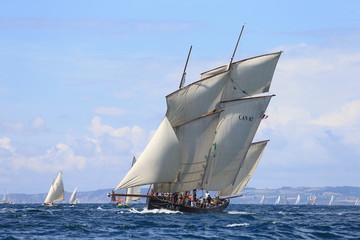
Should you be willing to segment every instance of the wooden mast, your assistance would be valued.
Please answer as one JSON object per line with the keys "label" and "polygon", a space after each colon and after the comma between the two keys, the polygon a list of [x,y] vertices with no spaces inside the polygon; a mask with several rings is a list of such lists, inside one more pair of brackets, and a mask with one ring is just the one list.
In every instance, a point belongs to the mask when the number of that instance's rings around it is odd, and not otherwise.
{"label": "wooden mast", "polygon": [[233,60],[234,57],[239,43],[241,37],[243,32],[244,26],[245,25],[243,25],[239,36],[234,50],[232,56],[228,65],[227,69],[228,71],[231,67]]}
{"label": "wooden mast", "polygon": [[186,71],[188,63],[192,48],[192,44],[190,47],[190,48],[187,58],[185,66],[183,72],[181,80],[179,87],[179,89],[182,88],[185,83],[186,73]]}

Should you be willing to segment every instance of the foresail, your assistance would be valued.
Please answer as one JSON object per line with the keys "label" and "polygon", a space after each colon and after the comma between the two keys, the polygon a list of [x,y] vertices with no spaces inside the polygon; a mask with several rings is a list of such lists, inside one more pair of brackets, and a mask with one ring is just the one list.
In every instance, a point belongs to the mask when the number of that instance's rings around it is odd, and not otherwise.
{"label": "foresail", "polygon": [[173,182],[178,170],[179,166],[180,152],[178,140],[166,116],[159,127],[142,154],[133,166],[115,189],[116,190],[155,183]]}
{"label": "foresail", "polygon": [[242,190],[246,185],[250,179],[258,164],[260,160],[263,153],[263,151],[268,141],[262,141],[260,142],[252,143],[247,153],[244,161],[237,175],[235,182],[226,188],[220,191],[220,195],[222,196],[226,196],[235,195],[241,192]]}
{"label": "foresail", "polygon": [[221,114],[218,126],[217,126],[215,138],[214,138],[209,161],[206,169],[204,181],[202,185],[203,189],[218,191],[227,187],[234,182],[239,170],[257,130],[265,111],[272,96],[267,96],[263,97],[257,97],[244,99],[221,103],[223,111]]}
{"label": "foresail", "polygon": [[64,200],[64,189],[62,177],[62,172],[59,172],[57,176],[53,182],[51,186],[47,196],[44,202],[47,203],[51,203],[56,201],[60,201]]}

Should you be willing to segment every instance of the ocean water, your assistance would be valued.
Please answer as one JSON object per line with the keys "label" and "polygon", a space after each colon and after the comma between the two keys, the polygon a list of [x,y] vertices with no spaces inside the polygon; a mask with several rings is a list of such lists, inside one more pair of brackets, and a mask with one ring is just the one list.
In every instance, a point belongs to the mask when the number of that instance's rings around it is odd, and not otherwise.
{"label": "ocean water", "polygon": [[111,204],[92,204],[62,205],[58,207],[48,207],[37,204],[16,204],[12,205],[0,205],[0,239],[360,239],[360,206],[331,206],[257,205],[231,204],[223,213],[203,214],[187,214],[163,210],[147,211],[142,204],[133,205],[133,209],[120,209]]}

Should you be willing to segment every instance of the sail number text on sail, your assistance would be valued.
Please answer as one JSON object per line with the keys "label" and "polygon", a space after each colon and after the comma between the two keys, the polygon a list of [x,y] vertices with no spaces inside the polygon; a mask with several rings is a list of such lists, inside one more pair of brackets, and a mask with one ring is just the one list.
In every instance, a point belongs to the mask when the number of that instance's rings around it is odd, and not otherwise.
{"label": "sail number text on sail", "polygon": [[251,117],[243,115],[239,115],[239,120],[250,121],[250,122],[253,121],[254,117]]}

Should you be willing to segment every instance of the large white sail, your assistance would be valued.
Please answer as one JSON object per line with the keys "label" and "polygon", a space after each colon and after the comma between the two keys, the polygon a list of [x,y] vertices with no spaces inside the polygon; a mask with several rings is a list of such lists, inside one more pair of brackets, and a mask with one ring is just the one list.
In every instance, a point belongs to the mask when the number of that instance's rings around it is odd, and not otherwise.
{"label": "large white sail", "polygon": [[69,204],[74,204],[78,203],[78,199],[76,198],[77,190],[77,186],[72,193],[69,200]]}
{"label": "large white sail", "polygon": [[220,195],[225,196],[231,195],[235,195],[241,192],[248,182],[249,181],[259,162],[263,153],[265,147],[268,141],[264,141],[260,142],[252,143],[247,153],[244,161],[237,175],[235,182],[226,188],[220,191]]}
{"label": "large white sail", "polygon": [[180,165],[175,181],[171,184],[154,184],[154,190],[157,192],[178,192],[201,188],[203,178],[213,141],[217,124],[219,118],[220,112],[215,112],[213,113],[194,120],[176,128],[176,130],[181,150]]}
{"label": "large white sail", "polygon": [[50,187],[49,191],[45,200],[44,203],[52,203],[56,201],[60,201],[64,200],[64,189],[62,177],[62,172],[60,171],[57,176],[54,180]]}
{"label": "large white sail", "polygon": [[266,97],[251,98],[223,103],[222,106],[224,110],[221,114],[219,123],[216,131],[216,135],[214,139],[210,157],[205,174],[202,188],[215,191],[224,189],[234,182],[253,139],[260,123],[263,115],[272,96],[264,96]]}
{"label": "large white sail", "polygon": [[160,183],[173,182],[178,171],[179,167],[180,152],[178,140],[167,118],[165,117],[160,125],[158,129],[141,155],[134,165],[115,189],[116,190],[149,184],[156,183]]}
{"label": "large white sail", "polygon": [[196,118],[208,113],[213,110],[217,108],[217,106],[221,100],[221,96],[225,84],[228,79],[228,71],[210,78],[196,82],[185,87],[171,94],[166,97],[167,103],[167,111],[166,115],[170,122],[173,127],[183,124]]}
{"label": "large white sail", "polygon": [[232,65],[230,73],[230,81],[227,81],[225,88],[223,92],[222,101],[227,101],[241,98],[258,94],[264,93],[269,91],[270,86],[275,69],[276,65],[281,54],[281,52],[264,55],[240,61],[233,64]]}
{"label": "large white sail", "polygon": [[209,112],[217,108],[217,104],[221,101],[228,101],[267,92],[269,90],[273,74],[281,52],[277,52],[248,59],[233,63],[231,69],[227,71],[227,66],[223,66],[214,70],[203,73],[200,80],[172,93],[167,96],[167,103],[168,109],[166,114],[172,126],[177,126]]}
{"label": "large white sail", "polygon": [[295,205],[298,205],[300,202],[300,195],[297,195],[297,198],[295,202]]}

